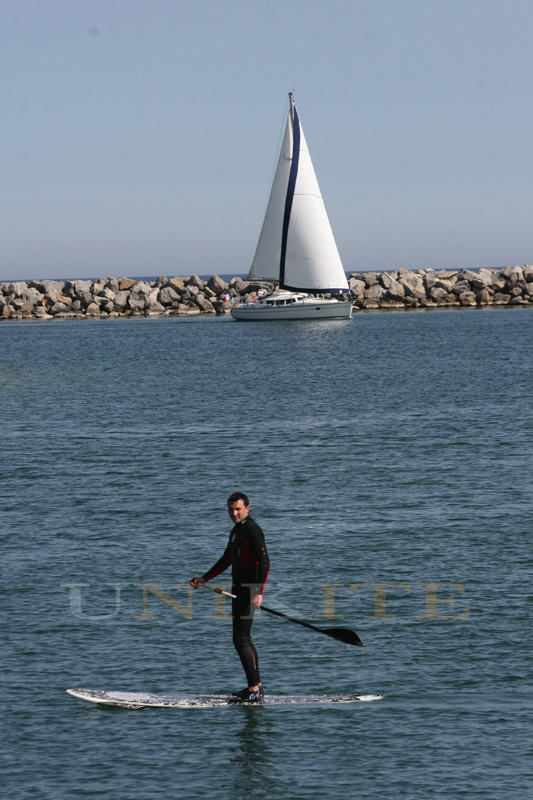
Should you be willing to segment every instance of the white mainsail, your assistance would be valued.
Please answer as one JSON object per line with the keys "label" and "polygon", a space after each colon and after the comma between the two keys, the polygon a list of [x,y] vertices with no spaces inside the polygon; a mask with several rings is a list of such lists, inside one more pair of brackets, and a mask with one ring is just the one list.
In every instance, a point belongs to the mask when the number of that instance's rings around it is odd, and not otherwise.
{"label": "white mainsail", "polygon": [[282,232],[287,190],[292,159],[292,126],[289,114],[284,136],[272,185],[267,208],[253,261],[248,275],[248,279],[260,279],[279,282]]}
{"label": "white mainsail", "polygon": [[262,229],[248,278],[280,281],[280,287],[295,291],[314,292],[348,292],[348,285],[327,215],[296,108],[291,93],[288,120]]}

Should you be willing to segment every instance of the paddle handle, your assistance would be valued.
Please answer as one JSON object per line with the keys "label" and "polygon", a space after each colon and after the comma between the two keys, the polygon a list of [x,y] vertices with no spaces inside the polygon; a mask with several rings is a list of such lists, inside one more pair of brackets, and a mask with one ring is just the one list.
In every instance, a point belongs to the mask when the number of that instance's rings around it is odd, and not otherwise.
{"label": "paddle handle", "polygon": [[212,586],[207,583],[198,584],[205,588],[207,588],[214,592],[218,594],[224,595],[228,597],[233,599],[237,599],[237,596],[224,590],[219,587]]}

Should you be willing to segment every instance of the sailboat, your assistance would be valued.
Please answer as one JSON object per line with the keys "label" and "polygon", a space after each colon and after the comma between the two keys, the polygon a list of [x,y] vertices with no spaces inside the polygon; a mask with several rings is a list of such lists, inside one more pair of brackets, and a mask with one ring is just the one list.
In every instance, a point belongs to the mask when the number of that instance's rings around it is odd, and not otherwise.
{"label": "sailboat", "polygon": [[322,296],[331,294],[342,295],[350,291],[318,184],[293,97],[292,91],[289,95],[289,114],[264,220],[248,279],[275,282],[279,289],[269,294],[259,294],[253,301],[236,304],[231,311],[233,318],[240,321],[312,319],[346,319],[351,317],[352,305],[351,301]]}

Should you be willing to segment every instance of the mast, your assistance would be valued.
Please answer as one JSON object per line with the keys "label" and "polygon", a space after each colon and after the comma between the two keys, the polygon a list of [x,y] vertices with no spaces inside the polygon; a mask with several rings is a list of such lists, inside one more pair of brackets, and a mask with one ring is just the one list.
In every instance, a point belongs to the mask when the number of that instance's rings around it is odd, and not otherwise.
{"label": "mast", "polygon": [[289,113],[292,124],[294,125],[294,112],[295,106],[293,92],[289,91]]}
{"label": "mast", "polygon": [[287,249],[287,245],[293,200],[298,173],[300,150],[300,127],[298,115],[294,101],[293,93],[289,91],[289,100],[290,104],[289,119],[292,126],[292,144],[291,163],[287,188],[283,221],[280,259],[279,278],[279,287],[285,289],[291,288],[285,285],[285,268]]}

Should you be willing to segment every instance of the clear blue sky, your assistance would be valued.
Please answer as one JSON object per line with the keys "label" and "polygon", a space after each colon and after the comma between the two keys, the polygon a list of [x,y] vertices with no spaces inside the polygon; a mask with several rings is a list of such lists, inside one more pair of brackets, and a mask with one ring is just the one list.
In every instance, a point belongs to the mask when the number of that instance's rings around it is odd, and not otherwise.
{"label": "clear blue sky", "polygon": [[533,262],[533,3],[529,0],[0,0],[1,173],[0,178],[0,281],[22,278],[246,273],[252,259],[276,159],[288,88],[292,87],[345,270],[502,266]]}

